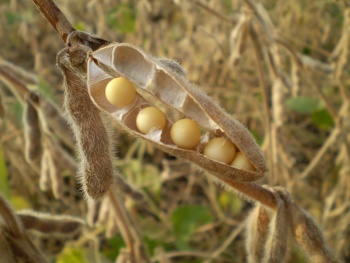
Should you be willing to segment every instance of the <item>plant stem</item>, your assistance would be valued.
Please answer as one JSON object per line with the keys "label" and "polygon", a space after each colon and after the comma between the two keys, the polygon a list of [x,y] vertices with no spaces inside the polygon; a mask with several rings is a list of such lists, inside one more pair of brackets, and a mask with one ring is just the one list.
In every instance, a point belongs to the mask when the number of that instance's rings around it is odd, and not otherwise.
{"label": "plant stem", "polygon": [[66,41],[68,36],[71,32],[76,31],[76,30],[57,6],[52,0],[33,0],[34,3],[40,11],[45,17],[55,30],[60,36],[65,43]]}

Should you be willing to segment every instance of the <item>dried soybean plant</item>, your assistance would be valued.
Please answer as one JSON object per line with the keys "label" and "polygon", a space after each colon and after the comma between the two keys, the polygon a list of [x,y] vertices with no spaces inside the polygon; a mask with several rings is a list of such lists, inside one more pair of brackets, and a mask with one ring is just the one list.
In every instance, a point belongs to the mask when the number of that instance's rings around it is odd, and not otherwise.
{"label": "dried soybean plant", "polygon": [[[128,44],[109,42],[74,29],[54,4],[50,1],[34,1],[38,7],[66,43],[67,47],[58,54],[57,62],[65,77],[65,108],[71,119],[81,156],[82,179],[86,195],[97,199],[109,190],[110,196],[114,195],[110,187],[114,180],[115,173],[111,164],[110,141],[107,131],[100,116],[100,111],[110,116],[127,132],[150,142],[164,151],[176,156],[187,159],[211,175],[219,182],[233,189],[243,197],[258,204],[249,217],[247,228],[247,250],[250,262],[282,262],[287,259],[289,246],[292,239],[306,252],[312,262],[338,262],[330,251],[325,243],[322,233],[307,213],[298,207],[285,189],[270,187],[262,187],[252,182],[264,177],[267,170],[262,152],[247,129],[229,115],[210,98],[186,79],[180,66],[174,62],[153,57],[136,47]],[[134,96],[127,105],[120,105],[109,97],[107,89],[110,82],[115,79],[126,79],[135,89]],[[202,133],[196,144],[188,146],[185,137],[178,141],[174,128],[183,119],[188,120],[195,127],[201,126]],[[275,45],[270,45],[269,61],[275,73],[276,96],[280,93],[281,85],[287,81],[277,70],[279,64]],[[271,24],[266,22],[265,13],[251,1],[247,1],[264,28],[269,32]],[[147,110],[159,116],[159,120],[153,120],[146,114]],[[273,120],[280,126],[284,123],[276,114]],[[228,148],[227,153],[222,154],[217,148]],[[221,159],[221,155],[225,156],[233,153],[233,157]],[[275,98],[276,103],[281,104],[281,98]],[[147,124],[154,121],[153,126]],[[139,120],[144,117],[147,121]],[[270,142],[271,146],[277,142]],[[269,148],[276,150],[275,146]],[[271,155],[277,156],[276,152]]]}
{"label": "dried soybean plant", "polygon": [[[319,229],[305,212],[297,206],[286,192],[278,188],[262,187],[252,182],[264,176],[266,169],[263,154],[246,129],[232,118],[209,97],[186,80],[184,70],[175,62],[150,56],[139,48],[128,44],[114,43],[75,30],[51,1],[34,1],[68,46],[58,55],[58,64],[65,75],[67,94],[77,98],[76,104],[66,104],[66,110],[71,117],[71,124],[75,129],[81,156],[80,169],[82,176],[83,187],[88,190],[87,195],[100,200],[96,203],[88,201],[89,223],[98,225],[107,222],[108,234],[116,230],[115,223],[123,222],[119,228],[127,245],[128,251],[119,254],[118,262],[130,257],[132,261],[140,262],[149,260],[143,255],[142,243],[133,224],[129,222],[128,215],[114,193],[114,188],[109,191],[109,195],[99,198],[112,182],[115,172],[110,165],[111,161],[109,131],[105,128],[106,122],[99,116],[110,115],[117,124],[132,134],[172,154],[189,160],[200,168],[206,170],[221,182],[233,188],[241,195],[257,204],[247,223],[247,250],[250,262],[269,261],[281,262],[288,257],[288,249],[293,239],[307,252],[312,262],[335,262],[326,245]],[[282,63],[276,46],[283,42],[271,41],[271,30],[275,31],[262,6],[256,7],[252,1],[245,1],[249,4],[244,7],[237,24],[230,19],[222,18],[235,25],[231,37],[232,50],[228,52],[221,48],[225,59],[230,56],[229,63],[237,63],[239,57],[244,55],[248,39],[254,41],[261,87],[265,89],[265,108],[266,126],[267,155],[272,162],[268,165],[273,176],[267,177],[272,186],[277,182],[290,187],[291,179],[287,165],[292,158],[284,150],[281,135],[286,120],[281,118],[285,110],[282,106],[285,98],[285,92],[289,80],[280,69]],[[137,92],[131,104],[125,107],[113,106],[105,96],[106,87],[110,80],[121,77],[131,82]],[[244,156],[239,168],[231,167],[231,160],[226,164],[215,161],[205,149],[213,138],[226,140],[231,142],[230,152],[237,151],[235,163],[239,161],[238,156]],[[191,147],[176,143],[171,131],[182,120],[190,120],[190,126],[197,128],[201,126],[199,143]],[[160,109],[165,125],[163,130],[144,134],[138,125],[138,118],[149,106]],[[41,130],[44,134],[42,139],[43,155],[46,164],[52,163],[52,157],[45,157],[45,149],[50,148],[49,154],[53,155],[53,146],[58,145],[47,139],[54,137],[44,135],[55,129],[55,134],[65,146],[73,148],[72,136],[59,136],[60,132],[53,126],[60,122],[47,117]],[[208,83],[213,83],[215,79],[227,79],[228,70],[206,69],[203,64],[203,74],[210,75]],[[102,168],[108,171],[103,175],[110,179],[101,188],[94,188],[95,183],[98,187],[103,177],[92,173],[90,169],[102,169],[97,163],[101,160],[109,165]],[[329,213],[335,214],[333,203],[347,193],[344,186],[341,194],[335,190],[333,199],[329,199]],[[273,82],[273,112],[270,116],[268,87]],[[95,6],[99,9],[99,18],[104,16],[99,1],[91,1],[88,7]],[[271,73],[271,83],[266,82],[264,62]],[[99,19],[98,27],[99,33],[106,31],[103,19]],[[298,53],[293,62],[301,74],[300,59]],[[346,148],[338,159],[338,163],[346,163]],[[47,113],[42,103],[37,109],[40,116]],[[346,40],[342,40],[343,45],[337,54],[346,51]],[[158,27],[152,37],[159,38],[161,31]],[[46,180],[50,183],[50,170],[46,170]],[[151,5],[146,1],[142,1],[142,5],[149,9]],[[113,220],[113,214],[119,210],[118,220]],[[90,109],[95,122],[85,113]],[[117,179],[115,186],[123,185],[123,181]],[[190,29],[193,25],[190,18],[186,25]],[[155,48],[162,46],[162,41],[156,41]],[[106,209],[111,203],[114,208],[106,213]],[[102,136],[104,143],[98,144],[97,139]],[[87,125],[91,125],[97,129],[87,130]],[[81,138],[80,130],[86,134],[86,138]],[[347,172],[343,168],[345,186]],[[74,161],[71,170],[77,172]],[[83,119],[89,120],[89,124],[84,125]],[[302,57],[302,61],[307,65],[307,60]],[[79,112],[74,106],[84,109]],[[70,142],[63,142],[66,138],[70,138]],[[97,150],[101,150],[101,155],[97,155]],[[140,244],[135,246],[134,239]],[[166,256],[160,253],[166,262]],[[55,154],[56,158],[62,154]],[[92,160],[91,164],[85,160]],[[176,49],[170,46],[169,50]],[[90,176],[85,178],[84,173]],[[78,98],[84,98],[84,102]],[[335,137],[339,138],[339,133]]]}

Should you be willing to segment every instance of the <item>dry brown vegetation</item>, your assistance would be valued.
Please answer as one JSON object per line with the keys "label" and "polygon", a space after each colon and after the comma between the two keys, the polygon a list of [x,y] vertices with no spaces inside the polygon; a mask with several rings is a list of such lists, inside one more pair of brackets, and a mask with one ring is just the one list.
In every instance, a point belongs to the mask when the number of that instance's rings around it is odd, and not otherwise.
{"label": "dry brown vegetation", "polygon": [[[60,37],[30,1],[4,1],[0,3],[1,16],[0,87],[1,142],[0,161],[0,210],[0,259],[10,262],[14,256],[7,251],[16,251],[15,256],[33,262],[69,262],[348,262],[350,258],[350,152],[349,135],[350,69],[350,4],[346,1],[209,0],[205,1],[131,1],[55,1],[75,29],[93,33],[102,39],[95,39],[83,33],[70,35],[68,42],[72,46],[61,51],[56,63],[56,54],[65,46]],[[255,172],[238,171],[208,160],[199,153],[175,149],[164,138],[159,140],[140,135],[132,125],[133,114],[122,120],[105,117],[114,111],[99,96],[105,85],[101,78],[94,81],[88,73],[86,82],[86,51],[90,58],[88,67],[95,63],[111,76],[128,76],[137,83],[150,78],[148,66],[156,68],[164,74],[154,80],[156,92],[150,97],[139,84],[140,101],[163,107],[171,120],[188,115],[210,134],[216,134],[214,122],[223,130],[220,134],[232,140],[257,168]],[[120,61],[112,65],[92,51],[107,43],[103,39],[136,45],[114,45],[122,50]],[[176,94],[191,97],[190,107],[177,107],[172,104],[173,93],[158,93],[157,87],[163,82],[176,87]],[[251,139],[250,134],[234,120],[238,120],[255,136],[260,148]],[[102,142],[97,150],[90,147],[89,142],[95,140]],[[77,141],[81,161],[78,166],[74,137]],[[66,99],[63,94],[61,73],[65,75]],[[84,195],[97,199],[108,191],[99,201],[85,200]],[[174,62],[156,57],[170,58],[179,62],[185,71]],[[210,98],[218,102],[225,110],[218,107]],[[30,209],[15,213],[9,204],[17,210]],[[194,88],[187,80],[198,85],[199,89]],[[104,54],[115,52],[107,47]],[[269,171],[258,181],[265,173],[265,160]],[[105,177],[95,175],[103,170]],[[115,142],[117,150],[110,152]],[[64,101],[66,115],[61,109]],[[108,188],[117,176],[116,183]],[[68,120],[75,134],[70,131]]]}

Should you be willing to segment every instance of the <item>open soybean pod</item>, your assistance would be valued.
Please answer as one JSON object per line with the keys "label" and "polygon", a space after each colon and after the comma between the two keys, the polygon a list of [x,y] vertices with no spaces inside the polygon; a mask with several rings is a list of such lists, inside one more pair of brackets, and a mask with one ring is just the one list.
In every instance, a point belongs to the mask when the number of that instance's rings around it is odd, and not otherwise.
{"label": "open soybean pod", "polygon": [[[166,152],[176,156],[188,159],[215,176],[219,179],[246,182],[255,181],[263,177],[267,170],[264,157],[259,147],[250,133],[242,124],[235,120],[223,109],[201,90],[189,82],[181,72],[165,61],[150,56],[140,49],[129,44],[119,43],[113,43],[109,45],[91,53],[88,60],[87,79],[89,93],[92,100],[99,109],[113,117],[119,124],[123,128],[128,132],[151,142]],[[223,137],[233,142],[238,149],[245,154],[254,167],[254,171],[237,169],[227,164],[210,159],[203,154],[203,149],[208,140],[214,137]],[[171,128],[177,115],[183,118],[190,118],[202,127],[205,132],[201,137],[200,143],[194,149],[186,149],[176,146],[171,138]],[[118,107],[111,104],[107,99],[105,93],[106,85],[115,77],[124,77],[134,84],[137,94],[133,103],[125,107]],[[165,128],[145,135],[139,132],[136,123],[136,118],[140,110],[149,106],[164,107],[167,120]]]}

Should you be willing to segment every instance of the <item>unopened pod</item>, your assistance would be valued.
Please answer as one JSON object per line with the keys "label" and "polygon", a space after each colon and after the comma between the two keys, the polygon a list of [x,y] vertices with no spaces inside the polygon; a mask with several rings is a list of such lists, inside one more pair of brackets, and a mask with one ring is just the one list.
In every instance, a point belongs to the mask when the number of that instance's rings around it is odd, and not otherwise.
{"label": "unopened pod", "polygon": [[[113,117],[123,129],[135,136],[140,137],[151,142],[166,152],[189,160],[206,170],[220,179],[229,179],[242,182],[251,182],[262,178],[267,170],[265,160],[261,150],[248,130],[240,123],[234,119],[210,97],[197,87],[189,82],[182,73],[163,61],[148,55],[140,49],[129,44],[113,43],[89,54],[87,83],[90,97],[99,109]],[[199,144],[194,149],[186,149],[176,146],[171,139],[171,130],[174,120],[166,114],[166,124],[164,128],[144,135],[137,129],[136,119],[139,112],[144,108],[159,105],[163,106],[165,112],[176,112],[182,118],[189,118],[198,124],[205,132]],[[245,155],[254,167],[253,171],[238,169],[228,164],[216,161],[203,155],[203,149],[208,140],[214,137],[221,137],[229,140]],[[131,104],[123,107],[114,106],[106,99],[105,90],[108,83],[113,79],[119,77],[125,77],[135,86],[137,93],[135,98]]]}

